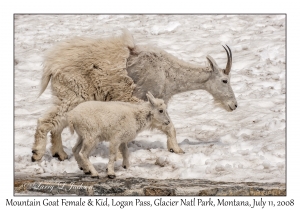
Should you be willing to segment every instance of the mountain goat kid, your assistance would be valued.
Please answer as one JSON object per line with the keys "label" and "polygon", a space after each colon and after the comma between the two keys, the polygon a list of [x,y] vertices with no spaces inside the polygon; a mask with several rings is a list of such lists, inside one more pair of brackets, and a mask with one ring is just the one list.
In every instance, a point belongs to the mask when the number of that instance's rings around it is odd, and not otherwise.
{"label": "mountain goat kid", "polygon": [[166,126],[170,124],[170,120],[166,108],[167,108],[163,100],[155,98],[149,91],[147,95],[148,102],[133,103],[112,101],[108,102],[94,101],[83,102],[67,114],[67,118],[71,133],[75,130],[78,135],[78,139],[76,144],[72,150],[79,167],[81,169],[87,174],[91,174],[92,177],[99,177],[98,173],[90,162],[88,158],[91,151],[95,146],[98,141],[110,141],[109,150],[110,152],[107,170],[109,179],[115,178],[114,168],[114,164],[116,157],[119,148],[123,157],[123,167],[128,169],[129,165],[127,143],[133,140],[137,135],[137,134],[146,129],[150,129],[157,126]]}

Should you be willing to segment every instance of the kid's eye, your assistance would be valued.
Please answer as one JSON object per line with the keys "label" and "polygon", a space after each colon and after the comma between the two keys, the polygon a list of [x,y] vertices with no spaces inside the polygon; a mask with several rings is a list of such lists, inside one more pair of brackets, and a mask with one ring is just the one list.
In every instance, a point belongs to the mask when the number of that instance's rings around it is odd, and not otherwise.
{"label": "kid's eye", "polygon": [[159,110],[160,113],[163,113],[163,110]]}
{"label": "kid's eye", "polygon": [[223,83],[227,83],[227,80],[223,80],[222,79]]}

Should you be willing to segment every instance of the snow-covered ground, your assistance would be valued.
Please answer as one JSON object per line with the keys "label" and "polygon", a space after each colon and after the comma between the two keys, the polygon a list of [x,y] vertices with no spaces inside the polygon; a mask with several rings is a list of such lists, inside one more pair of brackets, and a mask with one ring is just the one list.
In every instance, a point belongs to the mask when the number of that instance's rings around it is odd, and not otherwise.
{"label": "snow-covered ground", "polygon": [[[130,158],[131,166],[127,171],[121,167],[121,160],[116,161],[115,170],[117,177],[138,177],[159,179],[172,178],[188,179],[192,178],[225,181],[285,182],[286,160],[286,140],[285,136],[286,126],[286,86],[285,47],[286,33],[285,16],[265,15],[15,15],[15,22],[15,172],[33,175],[62,175],[68,173],[76,173],[81,174],[71,150],[76,140],[76,135],[72,136],[66,128],[62,135],[65,152],[69,155],[69,159],[61,162],[51,156],[49,139],[46,154],[40,162],[31,162],[31,152],[37,120],[51,105],[51,94],[49,86],[41,97],[37,98],[42,69],[43,53],[57,42],[75,36],[105,37],[122,33],[120,28],[127,28],[132,32],[137,44],[148,44],[155,45],[184,60],[194,63],[206,63],[205,55],[210,54],[220,66],[226,66],[226,54],[221,45],[226,44],[231,47],[233,55],[233,64],[231,74],[231,85],[238,101],[238,108],[232,112],[228,112],[219,104],[215,102],[210,94],[201,90],[193,91],[175,95],[169,103],[168,110],[177,132],[178,142],[185,153],[179,155],[168,152],[166,148],[166,136],[157,131],[145,131],[129,144],[131,154]],[[90,159],[102,176],[107,175],[105,171],[109,152],[106,143],[100,143],[92,153]],[[164,168],[154,163],[159,162]]]}

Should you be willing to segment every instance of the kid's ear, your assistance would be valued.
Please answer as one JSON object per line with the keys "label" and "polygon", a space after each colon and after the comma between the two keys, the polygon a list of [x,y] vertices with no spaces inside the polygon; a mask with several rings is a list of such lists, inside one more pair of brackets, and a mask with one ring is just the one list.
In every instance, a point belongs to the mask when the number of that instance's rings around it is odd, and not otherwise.
{"label": "kid's ear", "polygon": [[151,104],[152,105],[154,106],[155,104],[155,100],[154,102],[155,99],[153,95],[152,95],[149,91],[146,95],[148,99],[148,100]]}

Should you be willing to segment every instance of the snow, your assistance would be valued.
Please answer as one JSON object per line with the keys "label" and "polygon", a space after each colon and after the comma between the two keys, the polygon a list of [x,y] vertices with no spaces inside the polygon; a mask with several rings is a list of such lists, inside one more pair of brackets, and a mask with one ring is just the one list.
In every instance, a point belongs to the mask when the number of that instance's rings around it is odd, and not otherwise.
{"label": "snow", "polygon": [[[42,69],[43,53],[57,42],[75,36],[105,37],[120,34],[122,28],[128,28],[132,33],[137,43],[155,45],[180,58],[192,63],[206,64],[205,56],[210,54],[220,66],[226,66],[226,54],[221,45],[226,43],[233,51],[233,64],[231,74],[231,84],[238,102],[238,108],[232,112],[227,112],[220,103],[214,101],[210,94],[202,90],[191,91],[175,95],[171,100],[168,107],[169,114],[176,128],[178,143],[186,154],[174,154],[167,151],[166,144],[166,136],[157,131],[144,131],[129,146],[131,167],[125,170],[121,167],[122,159],[118,160],[115,165],[116,177],[138,177],[160,179],[170,178],[189,179],[204,179],[221,181],[286,182],[286,141],[285,137],[286,127],[286,88],[285,15],[280,15],[15,15],[15,128],[15,172],[41,176],[50,175],[63,175],[67,173],[82,173],[78,167],[71,150],[76,141],[76,134],[72,136],[66,128],[62,135],[64,148],[70,159],[61,162],[50,155],[50,141],[47,142],[47,152],[40,162],[31,162],[31,152],[37,120],[51,105],[51,94],[50,87],[38,98],[40,81]],[[99,143],[89,158],[102,177],[104,176],[109,153],[107,143]]]}

